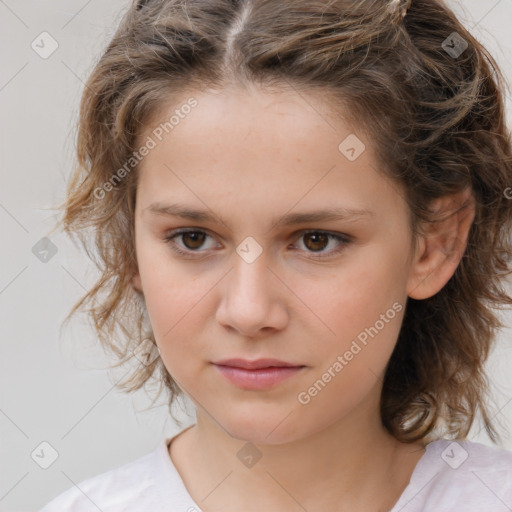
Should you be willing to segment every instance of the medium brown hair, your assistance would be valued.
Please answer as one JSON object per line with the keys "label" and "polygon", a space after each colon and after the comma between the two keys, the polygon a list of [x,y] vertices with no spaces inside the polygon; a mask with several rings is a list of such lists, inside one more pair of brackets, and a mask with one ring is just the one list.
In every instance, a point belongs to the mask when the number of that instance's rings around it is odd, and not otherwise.
{"label": "medium brown hair", "polygon": [[[428,207],[434,199],[471,187],[477,207],[463,258],[452,277],[439,293],[425,300],[408,299],[399,338],[386,369],[381,398],[381,416],[384,426],[399,440],[407,442],[442,434],[465,439],[479,411],[490,439],[500,439],[488,413],[489,384],[483,367],[501,324],[495,310],[512,302],[502,284],[510,272],[512,202],[506,192],[512,184],[512,148],[504,114],[504,80],[494,60],[441,0],[384,1],[380,0],[148,0],[133,2],[86,83],[81,102],[77,144],[78,166],[69,184],[62,222],[67,233],[77,236],[102,273],[97,282],[73,308],[66,320],[85,306],[103,346],[114,353],[120,365],[127,361],[145,338],[155,342],[142,295],[132,288],[131,279],[137,267],[134,240],[134,219],[137,166],[113,182],[112,177],[133,156],[141,132],[150,124],[159,108],[186,92],[214,86],[254,84],[271,89],[286,86],[301,92],[324,91],[334,111],[353,119],[371,142],[387,176],[402,186],[410,209],[412,231],[415,238],[427,222],[435,222]],[[181,391],[159,357],[147,365],[139,365],[119,387],[127,392],[141,388],[153,375],[169,392],[169,409]]]}

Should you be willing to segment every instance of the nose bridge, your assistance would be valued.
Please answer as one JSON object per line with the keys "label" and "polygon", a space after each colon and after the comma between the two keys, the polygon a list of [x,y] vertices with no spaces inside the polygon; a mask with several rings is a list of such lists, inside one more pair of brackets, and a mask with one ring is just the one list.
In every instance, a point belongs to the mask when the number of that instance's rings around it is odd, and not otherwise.
{"label": "nose bridge", "polygon": [[234,258],[234,267],[231,273],[231,279],[230,288],[238,297],[250,299],[256,302],[266,299],[264,296],[270,292],[268,280],[271,273],[267,267],[268,263],[267,253],[264,251],[262,246],[249,236],[250,239],[244,240],[237,248]]}

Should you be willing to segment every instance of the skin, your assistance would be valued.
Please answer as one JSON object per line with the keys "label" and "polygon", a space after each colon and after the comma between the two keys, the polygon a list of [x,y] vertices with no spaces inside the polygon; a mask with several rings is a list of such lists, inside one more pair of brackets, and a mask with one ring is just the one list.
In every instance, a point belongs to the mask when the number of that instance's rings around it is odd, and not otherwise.
{"label": "skin", "polygon": [[[163,364],[196,406],[198,423],[175,438],[168,451],[194,501],[206,512],[340,510],[389,511],[404,490],[425,449],[422,443],[400,443],[381,426],[379,404],[383,375],[398,336],[408,296],[421,300],[437,293],[454,273],[464,249],[474,211],[468,208],[431,228],[413,245],[408,208],[400,187],[383,176],[370,141],[359,128],[332,114],[320,96],[282,89],[270,92],[253,87],[249,91],[234,88],[193,93],[199,104],[140,162],[135,218],[137,269],[132,285],[143,294]],[[268,356],[307,367],[270,390],[255,391],[237,387],[220,374],[210,362],[231,357],[253,360]],[[298,394],[309,389],[366,328],[372,326],[396,302],[403,307],[308,404],[299,403]],[[277,227],[271,221],[289,213],[306,212],[327,206],[370,210],[366,216]],[[212,212],[218,220],[200,221],[153,213],[148,207],[155,203],[180,203]],[[367,149],[354,161],[349,161],[337,147],[351,133],[365,143]],[[165,237],[177,228],[194,228],[207,234],[204,238],[177,236],[173,242],[192,256],[177,255]],[[235,250],[250,235],[263,250],[253,263],[246,262]],[[437,200],[432,207],[441,213],[453,211],[471,196],[466,192]],[[236,453],[249,442],[258,448],[262,458],[250,468],[242,464]],[[152,121],[141,134],[141,142],[180,105],[175,102],[160,110],[161,117]],[[312,240],[302,230],[325,231],[351,235],[349,244],[332,238]],[[182,105],[191,95],[190,91],[180,99]]]}

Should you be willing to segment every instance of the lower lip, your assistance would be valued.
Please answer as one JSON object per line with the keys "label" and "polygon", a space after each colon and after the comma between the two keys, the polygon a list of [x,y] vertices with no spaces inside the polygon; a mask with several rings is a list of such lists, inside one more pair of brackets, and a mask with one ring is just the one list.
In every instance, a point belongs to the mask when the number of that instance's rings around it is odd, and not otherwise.
{"label": "lower lip", "polygon": [[253,369],[251,370],[228,366],[216,365],[214,366],[231,382],[236,385],[245,389],[251,389],[258,390],[270,388],[290,377],[297,373],[305,367],[274,367],[259,369]]}

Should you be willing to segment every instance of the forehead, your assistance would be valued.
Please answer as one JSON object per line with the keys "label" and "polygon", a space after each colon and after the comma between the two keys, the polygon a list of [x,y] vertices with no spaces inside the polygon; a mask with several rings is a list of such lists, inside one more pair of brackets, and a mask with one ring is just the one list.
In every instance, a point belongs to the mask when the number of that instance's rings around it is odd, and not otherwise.
{"label": "forehead", "polygon": [[[270,92],[255,88],[250,90],[230,89],[185,93],[162,109],[142,134],[141,140],[154,136],[155,131],[173,117],[180,120],[172,124],[140,164],[139,194],[147,204],[150,199],[164,203],[170,198],[182,200],[184,194],[191,199],[196,207],[205,207],[198,199],[215,197],[216,204],[225,205],[243,199],[248,208],[259,205],[259,210],[277,202],[290,209],[299,201],[305,206],[326,203],[333,207],[337,198],[344,208],[367,209],[385,199],[390,185],[381,173],[370,141],[358,128],[330,109],[325,97],[316,91],[308,94],[291,90],[277,90]],[[180,111],[180,107],[189,103],[192,97],[195,103],[194,108]],[[356,158],[347,158],[347,145],[356,151]],[[387,197],[387,201],[396,202],[396,198]]]}
{"label": "forehead", "polygon": [[[339,142],[344,135],[354,132],[355,128],[345,121],[340,113],[333,110],[332,95],[320,90],[311,90],[300,92],[293,88],[284,86],[264,89],[254,85],[248,88],[232,87],[221,89],[208,88],[202,91],[194,90],[181,92],[162,104],[143,131],[143,138],[148,135],[156,134],[158,141],[174,146],[178,151],[183,143],[187,147],[218,146],[209,149],[224,154],[224,149],[236,150],[235,143],[248,139],[246,144],[238,144],[245,149],[250,149],[249,143],[266,142],[266,148],[270,151],[281,145],[281,149],[292,148],[298,152],[297,144],[302,145],[317,144],[320,138],[325,139],[326,130],[331,131],[331,140],[325,140],[325,146],[329,144],[336,149]],[[227,134],[231,135],[229,139],[223,138]]]}

